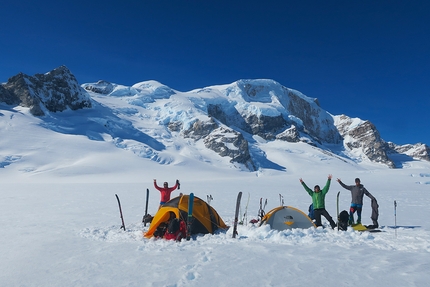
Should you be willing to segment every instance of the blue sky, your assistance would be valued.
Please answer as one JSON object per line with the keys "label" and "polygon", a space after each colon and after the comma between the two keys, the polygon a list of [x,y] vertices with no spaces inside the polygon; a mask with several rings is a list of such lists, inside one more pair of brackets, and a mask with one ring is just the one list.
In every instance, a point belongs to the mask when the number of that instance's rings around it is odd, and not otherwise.
{"label": "blue sky", "polygon": [[156,80],[176,90],[185,91],[212,85],[227,84],[240,79],[270,78],[287,87],[298,90],[310,97],[318,98],[323,109],[335,115],[342,114],[367,120],[375,124],[384,140],[400,144],[422,142],[430,145],[429,125],[430,121],[430,1],[366,1],[252,1],[162,1],[109,1],[42,1],[2,1],[0,12],[0,82],[6,82],[8,78],[20,72],[31,75],[47,72],[61,65],[66,65],[81,83],[94,82],[101,79],[120,84],[128,85],[147,80]]}

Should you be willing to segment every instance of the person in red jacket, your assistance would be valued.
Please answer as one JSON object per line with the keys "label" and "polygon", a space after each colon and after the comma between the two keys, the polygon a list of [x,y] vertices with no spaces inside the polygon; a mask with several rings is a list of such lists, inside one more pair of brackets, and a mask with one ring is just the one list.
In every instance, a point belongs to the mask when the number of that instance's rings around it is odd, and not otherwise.
{"label": "person in red jacket", "polygon": [[184,238],[186,237],[186,225],[184,221],[171,214],[171,218],[170,218],[168,226],[164,236],[165,239],[170,240],[180,241]]}
{"label": "person in red jacket", "polygon": [[177,188],[179,189],[179,180],[176,180],[176,182],[174,186],[172,187],[168,187],[168,183],[166,182],[164,182],[163,187],[159,187],[157,184],[156,179],[154,179],[154,186],[158,191],[159,189],[161,197],[160,201],[160,205],[159,208],[165,203],[170,200],[170,196],[173,191]]}

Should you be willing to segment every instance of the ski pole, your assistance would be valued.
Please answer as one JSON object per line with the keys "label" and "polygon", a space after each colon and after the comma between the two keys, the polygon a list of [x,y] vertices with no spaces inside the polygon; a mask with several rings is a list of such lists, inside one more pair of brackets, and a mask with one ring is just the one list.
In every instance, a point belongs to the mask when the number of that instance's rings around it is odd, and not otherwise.
{"label": "ski pole", "polygon": [[246,226],[247,224],[247,211],[250,198],[250,194],[248,191],[248,198],[247,203],[245,207],[245,211],[244,211],[241,223],[243,226],[244,222]]}
{"label": "ski pole", "polygon": [[395,224],[395,235],[397,238],[397,228],[396,217],[396,213],[397,203],[395,199],[394,201],[394,210]]}

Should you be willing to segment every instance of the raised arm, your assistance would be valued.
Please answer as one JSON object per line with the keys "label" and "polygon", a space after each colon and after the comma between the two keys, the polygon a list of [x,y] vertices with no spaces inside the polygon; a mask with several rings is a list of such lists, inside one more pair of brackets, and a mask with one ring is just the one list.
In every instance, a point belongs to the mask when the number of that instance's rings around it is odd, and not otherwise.
{"label": "raised arm", "polygon": [[351,188],[351,187],[344,184],[341,180],[341,179],[338,178],[337,180],[340,185],[344,188],[350,190]]}
{"label": "raised arm", "polygon": [[308,187],[302,179],[301,177],[299,180],[302,185],[306,191],[311,197],[313,192],[309,187]]}
{"label": "raised arm", "polygon": [[157,190],[160,190],[160,187],[157,185],[156,180],[156,179],[153,180],[154,186]]}
{"label": "raised arm", "polygon": [[326,184],[322,190],[320,191],[324,194],[326,194],[328,192],[330,185],[332,177],[331,173],[330,175],[329,173],[328,178]]}

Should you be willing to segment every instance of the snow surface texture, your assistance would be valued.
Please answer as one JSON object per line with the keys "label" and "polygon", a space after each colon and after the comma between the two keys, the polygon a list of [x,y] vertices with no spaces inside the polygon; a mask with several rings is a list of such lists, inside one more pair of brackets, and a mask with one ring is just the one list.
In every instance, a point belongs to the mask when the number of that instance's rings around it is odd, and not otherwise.
{"label": "snow surface texture", "polygon": [[[246,172],[225,164],[217,154],[199,149],[199,145],[166,132],[159,125],[147,126],[138,120],[156,117],[162,122],[170,110],[153,107],[150,114],[141,114],[138,105],[130,106],[129,102],[150,103],[150,98],[125,99],[119,96],[102,99],[93,109],[74,112],[68,111],[41,118],[32,117],[27,109],[0,104],[0,201],[2,236],[0,247],[0,282],[3,286],[282,286],[427,286],[430,279],[430,225],[426,219],[429,205],[430,162],[410,161],[401,169],[393,169],[377,164],[344,160],[303,143],[269,142],[264,147],[265,156],[282,165],[285,169],[262,168],[255,172]],[[379,222],[382,226],[396,225],[421,227],[392,229],[384,226],[381,233],[361,233],[350,230],[343,232],[330,229],[324,219],[325,228],[300,229],[280,232],[247,223],[238,227],[239,238],[233,239],[231,229],[218,231],[215,235],[194,236],[191,241],[176,242],[143,238],[142,234],[147,228],[141,222],[144,211],[146,188],[150,189],[149,213],[156,214],[160,195],[152,186],[153,179],[173,185],[176,178],[181,181],[181,193],[192,193],[205,200],[208,194],[213,196],[212,205],[228,225],[232,226],[237,192],[243,191],[241,216],[250,197],[246,222],[257,217],[260,198],[268,199],[266,212],[280,205],[279,194],[283,196],[285,204],[306,212],[311,200],[298,181],[301,177],[309,186],[325,184],[328,173],[350,185],[356,176],[377,199],[380,207]],[[341,191],[340,210],[349,208],[350,194],[334,180],[326,197],[326,208],[332,216],[336,216],[336,192]],[[364,197],[363,224],[370,224],[370,199]],[[115,194],[120,197],[127,231],[122,231]],[[397,203],[396,219],[394,215],[394,199]],[[257,138],[256,145],[265,141]],[[174,103],[165,101],[166,107]],[[181,118],[179,113],[170,116]],[[191,107],[183,113],[194,111]],[[165,139],[162,144],[157,138]]]}

